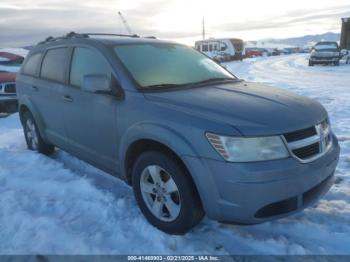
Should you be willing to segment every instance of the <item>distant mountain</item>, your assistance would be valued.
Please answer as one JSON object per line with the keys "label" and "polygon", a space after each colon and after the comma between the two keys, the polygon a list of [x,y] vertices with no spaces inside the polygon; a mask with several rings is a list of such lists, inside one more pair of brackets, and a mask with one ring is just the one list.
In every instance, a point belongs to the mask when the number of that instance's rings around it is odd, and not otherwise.
{"label": "distant mountain", "polygon": [[300,37],[289,38],[285,39],[270,39],[262,40],[258,41],[261,42],[266,41],[266,42],[278,45],[286,45],[300,47],[307,47],[311,46],[320,41],[332,41],[339,42],[340,40],[340,33],[335,33],[330,32],[326,33],[317,35],[308,35]]}

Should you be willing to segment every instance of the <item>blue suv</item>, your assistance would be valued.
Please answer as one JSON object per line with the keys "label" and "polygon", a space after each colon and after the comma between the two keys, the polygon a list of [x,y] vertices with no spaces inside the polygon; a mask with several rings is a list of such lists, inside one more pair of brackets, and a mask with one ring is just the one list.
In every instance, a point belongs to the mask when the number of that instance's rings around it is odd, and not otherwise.
{"label": "blue suv", "polygon": [[17,77],[17,87],[20,117],[29,149],[49,155],[57,147],[115,176],[122,178],[133,187],[135,197],[142,212],[149,222],[161,230],[171,234],[183,234],[199,223],[204,216],[223,222],[241,224],[255,224],[292,214],[312,204],[328,191],[332,184],[339,155],[338,141],[332,131],[326,110],[316,101],[283,90],[241,80],[198,51],[180,44],[135,36],[105,35],[71,33],[63,37],[46,39],[31,50]]}

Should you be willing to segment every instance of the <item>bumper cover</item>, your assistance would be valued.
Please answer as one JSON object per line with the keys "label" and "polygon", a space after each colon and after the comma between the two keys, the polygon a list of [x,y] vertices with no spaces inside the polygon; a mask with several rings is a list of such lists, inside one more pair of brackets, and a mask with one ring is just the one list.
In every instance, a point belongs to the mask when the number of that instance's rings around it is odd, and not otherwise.
{"label": "bumper cover", "polygon": [[15,96],[6,96],[2,95],[1,97],[0,95],[0,112],[12,113],[17,111],[18,104],[17,101],[17,97]]}
{"label": "bumper cover", "polygon": [[327,192],[333,183],[334,177],[333,175],[338,162],[340,149],[336,137],[334,137],[332,148],[324,155],[318,159],[310,163],[304,164],[293,158],[270,161],[251,163],[230,163],[207,159],[198,159],[190,157],[186,157],[186,163],[194,177],[205,210],[208,217],[222,222],[242,224],[254,224],[283,217],[299,211],[315,202]]}
{"label": "bumper cover", "polygon": [[337,62],[341,59],[338,57],[310,57],[310,61],[316,63],[328,63]]}

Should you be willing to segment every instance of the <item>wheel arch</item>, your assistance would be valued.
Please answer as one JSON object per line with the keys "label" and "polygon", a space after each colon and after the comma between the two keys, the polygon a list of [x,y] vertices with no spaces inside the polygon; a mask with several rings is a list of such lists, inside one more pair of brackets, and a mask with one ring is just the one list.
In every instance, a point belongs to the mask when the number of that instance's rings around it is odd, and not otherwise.
{"label": "wheel arch", "polygon": [[157,151],[166,154],[174,159],[186,169],[186,171],[190,174],[188,169],[185,164],[177,153],[167,145],[158,141],[152,139],[146,138],[142,138],[144,139],[139,139],[131,143],[128,148],[125,155],[124,161],[125,177],[128,184],[131,184],[131,173],[133,164],[136,160],[143,152],[150,151]]}
{"label": "wheel arch", "polygon": [[23,116],[25,112],[30,112],[32,115],[34,119],[39,130],[39,132],[44,141],[48,143],[47,138],[44,131],[45,129],[44,121],[43,120],[35,106],[27,97],[22,97],[21,102],[19,105],[19,112],[20,120],[23,127]]}
{"label": "wheel arch", "polygon": [[120,167],[122,177],[127,178],[126,167],[126,163],[128,163],[129,156],[130,152],[134,152],[135,148],[143,148],[153,143],[156,147],[161,148],[166,148],[181,159],[181,155],[188,155],[195,156],[197,155],[196,151],[186,138],[178,132],[167,126],[162,125],[157,123],[143,122],[132,126],[128,129],[120,139],[119,151],[119,155]]}
{"label": "wheel arch", "polygon": [[179,165],[185,170],[188,177],[193,187],[202,207],[204,207],[203,202],[200,191],[194,177],[191,172],[185,161],[181,157],[180,155],[167,145],[155,140],[151,139],[147,139],[143,138],[144,139],[139,139],[130,144],[126,152],[124,160],[124,165],[125,172],[124,170],[125,178],[126,182],[130,185],[132,184],[132,169],[133,165],[136,160],[143,152],[150,151],[155,151],[163,153],[170,157]]}

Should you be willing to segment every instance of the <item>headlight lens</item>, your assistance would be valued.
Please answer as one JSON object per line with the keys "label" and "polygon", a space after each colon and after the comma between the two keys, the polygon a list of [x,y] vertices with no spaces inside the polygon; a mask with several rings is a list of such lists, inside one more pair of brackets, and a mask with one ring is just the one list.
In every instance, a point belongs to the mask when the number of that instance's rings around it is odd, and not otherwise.
{"label": "headlight lens", "polygon": [[250,162],[270,160],[280,159],[289,157],[289,153],[285,145],[280,136],[260,137],[232,137],[222,136],[210,133],[206,133],[206,137],[210,143],[221,156],[226,160],[232,162]]}

